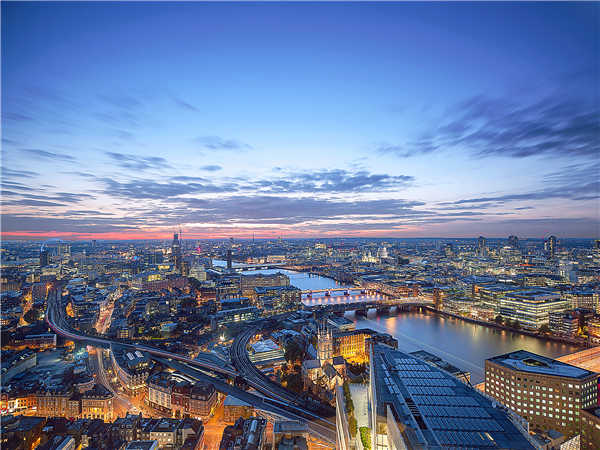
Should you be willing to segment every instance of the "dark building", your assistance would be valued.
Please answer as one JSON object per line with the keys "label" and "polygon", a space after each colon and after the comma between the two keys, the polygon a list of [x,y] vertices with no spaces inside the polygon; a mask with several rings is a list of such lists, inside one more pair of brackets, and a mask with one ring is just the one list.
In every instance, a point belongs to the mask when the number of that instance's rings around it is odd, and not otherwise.
{"label": "dark building", "polygon": [[49,254],[48,250],[44,249],[40,251],[40,267],[45,267],[49,265]]}
{"label": "dark building", "polygon": [[230,270],[232,269],[232,251],[230,248],[227,252],[227,269]]}
{"label": "dark building", "polygon": [[477,246],[478,254],[481,256],[485,256],[486,252],[486,239],[482,236],[481,235],[478,239]]}
{"label": "dark building", "polygon": [[178,233],[174,233],[174,236],[172,244],[172,261],[174,265],[181,274],[182,271],[182,260],[181,245],[179,239]]}
{"label": "dark building", "polygon": [[517,248],[519,247],[519,240],[517,236],[513,235],[512,235],[508,237],[508,243],[510,247]]}

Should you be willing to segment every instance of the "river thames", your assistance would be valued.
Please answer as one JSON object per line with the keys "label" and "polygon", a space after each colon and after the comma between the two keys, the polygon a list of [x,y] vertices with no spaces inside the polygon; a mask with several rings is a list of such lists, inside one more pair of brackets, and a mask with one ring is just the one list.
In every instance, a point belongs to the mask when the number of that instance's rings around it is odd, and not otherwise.
{"label": "river thames", "polygon": [[[357,328],[368,328],[381,332],[389,333],[398,340],[399,349],[405,351],[425,350],[436,355],[463,370],[471,372],[471,378],[473,385],[484,380],[484,362],[487,358],[516,350],[523,349],[546,356],[554,358],[579,350],[574,346],[555,342],[466,322],[456,319],[442,317],[434,313],[424,312],[401,313],[391,316],[377,316],[373,310],[367,318],[354,316],[352,312],[346,313],[346,317],[355,322]],[[262,273],[267,274],[282,272],[289,276],[291,284],[303,290],[316,290],[348,287],[331,279],[287,270],[262,270],[245,272],[244,274]],[[310,298],[303,297],[303,303],[307,305],[363,301],[365,296],[356,291],[355,295],[344,296],[342,292],[336,292],[327,297],[323,294],[315,294]],[[376,296],[369,296],[368,300],[376,299]]]}

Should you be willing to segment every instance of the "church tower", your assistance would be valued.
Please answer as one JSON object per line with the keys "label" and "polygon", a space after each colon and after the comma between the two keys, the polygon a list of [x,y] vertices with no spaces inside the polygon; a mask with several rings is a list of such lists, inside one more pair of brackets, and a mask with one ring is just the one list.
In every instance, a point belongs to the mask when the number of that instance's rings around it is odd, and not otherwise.
{"label": "church tower", "polygon": [[325,324],[320,324],[318,329],[317,356],[322,365],[327,362],[331,362],[333,358],[333,340],[331,332]]}

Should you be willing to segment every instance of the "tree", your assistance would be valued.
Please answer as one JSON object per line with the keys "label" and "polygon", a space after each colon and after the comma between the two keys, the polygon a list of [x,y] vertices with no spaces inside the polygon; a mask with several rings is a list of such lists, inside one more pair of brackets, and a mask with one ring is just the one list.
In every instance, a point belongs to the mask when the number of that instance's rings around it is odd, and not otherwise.
{"label": "tree", "polygon": [[350,435],[353,437],[356,435],[357,431],[357,421],[354,415],[350,415],[348,420],[349,428]]}
{"label": "tree", "polygon": [[370,429],[367,427],[362,426],[364,427],[360,427],[360,435],[362,444],[364,449],[366,450],[370,450],[371,448],[371,436]]}
{"label": "tree", "polygon": [[304,351],[299,345],[299,344],[293,341],[286,346],[285,353],[285,359],[289,362],[295,361],[302,360],[304,355]]}
{"label": "tree", "polygon": [[495,317],[494,321],[498,324],[503,324],[504,320],[502,316],[499,314]]}
{"label": "tree", "polygon": [[539,333],[544,334],[550,333],[550,329],[548,325],[549,324],[543,324],[539,329]]}

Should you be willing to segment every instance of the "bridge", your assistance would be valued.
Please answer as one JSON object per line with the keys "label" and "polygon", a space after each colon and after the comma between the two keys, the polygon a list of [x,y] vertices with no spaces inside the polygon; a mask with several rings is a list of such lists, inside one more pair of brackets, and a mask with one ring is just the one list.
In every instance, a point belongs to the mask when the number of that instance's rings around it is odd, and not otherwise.
{"label": "bridge", "polygon": [[231,270],[237,272],[249,271],[269,269],[275,269],[279,268],[281,269],[285,269],[287,265],[286,263],[271,263],[251,264],[235,263]]}
{"label": "bridge", "polygon": [[415,297],[408,297],[404,298],[399,298],[375,300],[371,298],[365,298],[363,302],[359,300],[350,302],[345,301],[314,304],[303,304],[304,310],[314,311],[339,312],[354,311],[359,315],[366,315],[369,310],[377,310],[378,313],[386,312],[387,313],[392,313],[395,307],[396,312],[407,311],[416,308],[425,308],[430,309],[434,306],[431,300]]}
{"label": "bridge", "polygon": [[377,291],[368,289],[343,287],[341,288],[315,289],[311,290],[303,290],[302,293],[303,295],[307,295],[309,296],[313,294],[339,292],[343,292],[347,295],[355,295],[359,294],[366,295],[375,295],[379,294]]}

